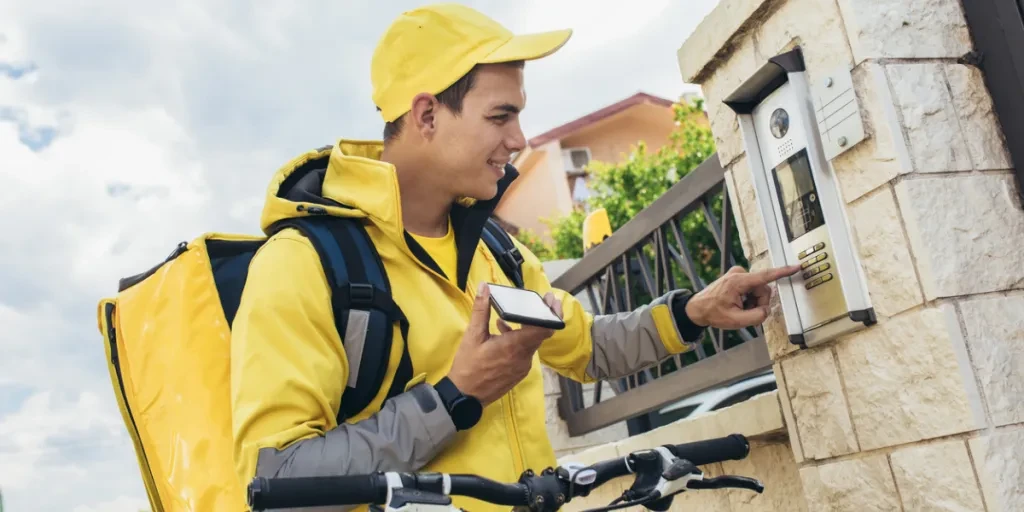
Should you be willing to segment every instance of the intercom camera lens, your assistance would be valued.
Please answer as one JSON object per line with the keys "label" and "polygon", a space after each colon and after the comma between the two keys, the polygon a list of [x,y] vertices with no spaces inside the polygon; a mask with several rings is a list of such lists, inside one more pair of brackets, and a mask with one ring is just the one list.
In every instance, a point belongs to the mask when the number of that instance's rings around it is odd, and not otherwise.
{"label": "intercom camera lens", "polygon": [[789,116],[785,109],[779,108],[772,113],[770,120],[770,128],[774,137],[780,139],[788,133],[789,123]]}

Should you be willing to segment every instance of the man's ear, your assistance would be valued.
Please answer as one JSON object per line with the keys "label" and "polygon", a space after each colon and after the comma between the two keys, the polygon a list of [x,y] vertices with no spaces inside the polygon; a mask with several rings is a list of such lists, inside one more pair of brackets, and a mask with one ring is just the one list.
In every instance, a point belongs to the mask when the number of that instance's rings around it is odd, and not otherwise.
{"label": "man's ear", "polygon": [[435,96],[427,93],[420,93],[413,99],[412,108],[409,114],[410,120],[414,124],[414,129],[418,132],[425,138],[431,138],[436,129],[437,112],[440,105]]}

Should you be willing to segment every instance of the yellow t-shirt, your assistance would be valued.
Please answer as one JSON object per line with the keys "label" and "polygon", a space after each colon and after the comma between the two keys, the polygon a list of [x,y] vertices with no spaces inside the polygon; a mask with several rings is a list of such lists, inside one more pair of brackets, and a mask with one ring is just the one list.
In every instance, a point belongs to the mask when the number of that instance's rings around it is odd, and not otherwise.
{"label": "yellow t-shirt", "polygon": [[454,231],[449,218],[448,228],[447,233],[441,237],[429,237],[412,233],[410,234],[422,247],[438,265],[448,278],[449,281],[457,286],[457,248],[455,242]]}

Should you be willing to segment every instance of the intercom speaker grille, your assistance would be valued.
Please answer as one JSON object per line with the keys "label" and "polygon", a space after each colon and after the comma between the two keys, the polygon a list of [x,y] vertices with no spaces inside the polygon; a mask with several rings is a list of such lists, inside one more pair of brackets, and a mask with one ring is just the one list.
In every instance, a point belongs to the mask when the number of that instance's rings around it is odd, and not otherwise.
{"label": "intercom speaker grille", "polygon": [[784,157],[793,151],[793,143],[792,139],[787,139],[785,142],[778,146],[778,157]]}

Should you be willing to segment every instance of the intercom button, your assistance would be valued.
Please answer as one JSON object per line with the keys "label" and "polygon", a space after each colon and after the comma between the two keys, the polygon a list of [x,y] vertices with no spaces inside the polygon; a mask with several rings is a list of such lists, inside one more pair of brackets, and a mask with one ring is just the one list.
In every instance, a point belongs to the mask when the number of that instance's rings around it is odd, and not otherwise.
{"label": "intercom button", "polygon": [[812,260],[808,260],[802,263],[801,265],[801,269],[806,269],[812,265],[813,264],[817,262],[817,260],[813,259]]}
{"label": "intercom button", "polygon": [[806,283],[805,287],[809,290],[817,286],[823,282],[823,281],[822,277],[817,277],[811,281],[807,283]]}
{"label": "intercom button", "polygon": [[825,248],[825,244],[823,242],[819,242],[813,246],[802,251],[798,255],[798,259],[802,259],[809,255],[810,255]]}
{"label": "intercom button", "polygon": [[818,274],[822,273],[830,268],[830,263],[824,263],[814,268],[803,273],[803,277],[805,280]]}
{"label": "intercom button", "polygon": [[832,279],[832,275],[833,274],[830,273],[826,274],[820,278],[822,283],[830,281]]}

